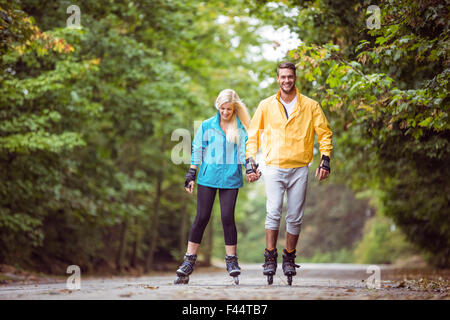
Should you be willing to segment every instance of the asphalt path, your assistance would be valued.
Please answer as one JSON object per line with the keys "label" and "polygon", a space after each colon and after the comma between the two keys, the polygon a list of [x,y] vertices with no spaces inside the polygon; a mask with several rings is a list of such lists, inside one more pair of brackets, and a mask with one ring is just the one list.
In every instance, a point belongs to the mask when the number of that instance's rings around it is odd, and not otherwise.
{"label": "asphalt path", "polygon": [[408,300],[413,299],[449,299],[447,288],[436,290],[423,290],[402,280],[405,274],[393,269],[389,266],[380,265],[376,266],[357,264],[305,264],[301,266],[290,287],[279,265],[272,285],[267,285],[267,279],[262,273],[261,264],[241,264],[242,272],[239,278],[239,285],[235,285],[232,277],[228,276],[225,269],[221,266],[214,268],[197,268],[190,277],[189,283],[185,285],[174,285],[175,274],[167,273],[149,276],[135,277],[104,277],[100,278],[84,277],[81,273],[79,290],[69,286],[64,278],[50,283],[20,284],[10,284],[0,286],[0,300],[55,300],[110,300],[123,299],[156,300],[284,300],[349,299],[353,300],[382,299]]}

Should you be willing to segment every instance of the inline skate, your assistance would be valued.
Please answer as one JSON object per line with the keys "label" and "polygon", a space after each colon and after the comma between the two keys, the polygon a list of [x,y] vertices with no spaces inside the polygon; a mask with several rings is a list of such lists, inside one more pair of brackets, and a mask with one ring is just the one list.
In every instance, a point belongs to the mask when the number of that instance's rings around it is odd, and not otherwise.
{"label": "inline skate", "polygon": [[184,257],[184,261],[176,272],[177,273],[177,277],[174,282],[174,284],[188,284],[189,280],[189,275],[193,272],[195,263],[197,258],[197,255],[190,255],[186,254]]}
{"label": "inline skate", "polygon": [[296,268],[297,268],[301,267],[295,263],[296,254],[296,250],[295,250],[291,253],[287,252],[286,248],[285,250],[284,248],[282,257],[283,259],[282,268],[285,276],[287,276],[288,285],[292,285],[292,277],[296,275]]}
{"label": "inline skate", "polygon": [[240,271],[241,269],[238,264],[238,259],[237,255],[233,255],[233,256],[226,255],[225,259],[227,271],[228,271],[229,275],[233,277],[234,281],[234,282],[237,286],[239,283],[239,276],[241,272]]}
{"label": "inline skate", "polygon": [[263,265],[264,271],[263,269],[263,274],[267,276],[267,280],[269,285],[273,284],[273,276],[275,275],[277,267],[277,259],[278,255],[277,253],[277,249],[269,250],[266,247],[264,254],[265,259],[265,263]]}

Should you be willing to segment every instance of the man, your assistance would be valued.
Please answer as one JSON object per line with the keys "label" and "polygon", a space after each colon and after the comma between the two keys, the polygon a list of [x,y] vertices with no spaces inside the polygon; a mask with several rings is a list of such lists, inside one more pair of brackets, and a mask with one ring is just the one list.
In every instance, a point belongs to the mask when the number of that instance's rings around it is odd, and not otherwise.
{"label": "man", "polygon": [[[314,134],[317,134],[320,146],[321,162],[315,173],[320,181],[329,177],[330,169],[330,156],[332,148],[332,133],[328,122],[318,102],[300,93],[295,85],[297,78],[295,64],[286,62],[280,64],[277,69],[277,81],[280,86],[277,94],[261,101],[251,121],[249,128],[246,155],[247,181],[252,182],[258,179],[260,175],[255,162],[256,154],[261,144],[266,165],[264,175],[266,194],[266,248],[264,253],[265,259],[263,274],[268,276],[268,281],[271,285],[277,266],[277,251],[276,246],[282,212],[284,193],[287,192],[286,235],[286,247],[283,251],[283,272],[288,278],[289,286],[292,282],[292,276],[296,275],[296,270],[299,266],[294,263],[296,248],[301,228],[305,202],[308,173],[308,165],[313,159]],[[264,132],[263,142],[259,135]]]}

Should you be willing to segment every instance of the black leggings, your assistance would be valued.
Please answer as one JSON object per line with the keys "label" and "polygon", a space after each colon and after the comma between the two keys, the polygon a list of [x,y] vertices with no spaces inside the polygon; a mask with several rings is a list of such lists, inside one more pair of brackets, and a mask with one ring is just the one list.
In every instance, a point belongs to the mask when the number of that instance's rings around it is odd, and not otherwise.
{"label": "black leggings", "polygon": [[197,213],[189,237],[189,241],[191,242],[200,244],[203,236],[204,231],[209,221],[217,189],[219,192],[220,204],[221,212],[221,217],[224,233],[225,245],[237,245],[237,233],[234,216],[236,202],[238,193],[238,189],[221,189],[213,188],[197,184]]}

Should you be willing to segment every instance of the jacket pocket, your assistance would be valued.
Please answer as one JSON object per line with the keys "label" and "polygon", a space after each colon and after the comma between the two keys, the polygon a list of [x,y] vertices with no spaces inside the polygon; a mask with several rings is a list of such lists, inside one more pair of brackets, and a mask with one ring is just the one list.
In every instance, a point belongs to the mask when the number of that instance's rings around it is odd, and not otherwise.
{"label": "jacket pocket", "polygon": [[267,160],[269,159],[269,155],[271,150],[271,146],[270,145],[266,145],[264,152],[265,150],[265,159]]}
{"label": "jacket pocket", "polygon": [[202,175],[205,176],[207,167],[209,165],[205,164],[204,165],[202,172]]}

